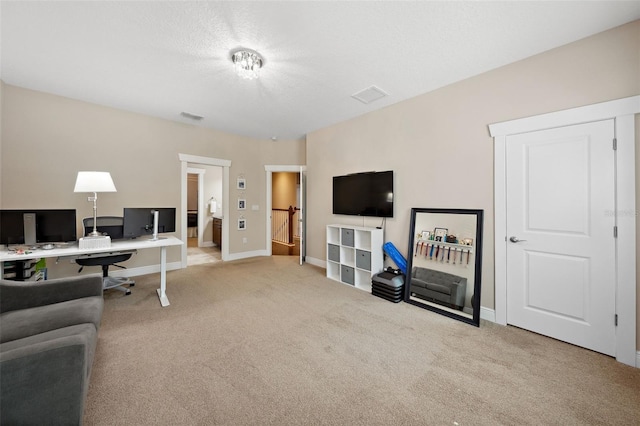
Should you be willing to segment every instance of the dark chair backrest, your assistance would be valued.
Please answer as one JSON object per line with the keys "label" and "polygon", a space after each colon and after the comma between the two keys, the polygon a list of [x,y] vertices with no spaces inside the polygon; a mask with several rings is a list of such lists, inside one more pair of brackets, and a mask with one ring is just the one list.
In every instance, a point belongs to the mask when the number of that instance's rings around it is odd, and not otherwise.
{"label": "dark chair backrest", "polygon": [[[122,239],[124,234],[124,221],[123,217],[111,216],[98,216],[96,222],[97,231],[102,234],[110,236],[112,240],[118,239]],[[84,235],[87,235],[93,231],[93,217],[83,218]]]}

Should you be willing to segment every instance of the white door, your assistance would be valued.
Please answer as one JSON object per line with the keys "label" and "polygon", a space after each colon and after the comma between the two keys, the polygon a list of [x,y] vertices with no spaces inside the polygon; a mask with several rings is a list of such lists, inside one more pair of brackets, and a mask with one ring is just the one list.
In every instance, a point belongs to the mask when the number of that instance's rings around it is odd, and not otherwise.
{"label": "white door", "polygon": [[615,355],[615,272],[615,180],[614,121],[608,120],[510,136],[506,139],[507,212],[507,323],[609,355]]}
{"label": "white door", "polygon": [[300,266],[305,262],[306,250],[306,223],[305,219],[306,209],[306,169],[303,165],[300,169],[300,180],[299,195],[300,205],[299,218],[299,222],[298,226],[300,238],[300,256],[299,260]]}

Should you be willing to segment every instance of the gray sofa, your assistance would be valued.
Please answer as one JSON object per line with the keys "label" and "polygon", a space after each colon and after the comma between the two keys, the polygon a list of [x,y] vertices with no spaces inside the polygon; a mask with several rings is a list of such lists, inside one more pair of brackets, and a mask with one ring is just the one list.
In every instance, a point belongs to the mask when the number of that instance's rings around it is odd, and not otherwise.
{"label": "gray sofa", "polygon": [[467,283],[467,279],[456,275],[421,267],[413,267],[410,285],[410,291],[414,296],[448,306],[455,309],[462,310],[465,303],[465,299]]}
{"label": "gray sofa", "polygon": [[0,280],[0,424],[7,425],[81,424],[92,364],[97,342],[98,330],[103,311],[102,278],[99,274],[35,282],[24,282]]}

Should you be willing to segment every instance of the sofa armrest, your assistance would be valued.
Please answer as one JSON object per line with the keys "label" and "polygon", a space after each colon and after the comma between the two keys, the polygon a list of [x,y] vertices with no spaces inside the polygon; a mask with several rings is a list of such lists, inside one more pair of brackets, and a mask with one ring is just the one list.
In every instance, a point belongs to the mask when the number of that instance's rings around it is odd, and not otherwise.
{"label": "sofa armrest", "polygon": [[5,280],[0,280],[0,313],[52,304],[75,299],[94,296],[102,296],[103,289],[102,278],[100,274],[92,274],[88,275],[32,282],[25,282]]}
{"label": "sofa armrest", "polygon": [[458,281],[451,283],[451,302],[458,306],[464,306],[465,302],[466,293],[467,281],[466,279],[462,279]]}
{"label": "sofa armrest", "polygon": [[2,378],[0,385],[0,398],[2,405],[0,412],[0,424],[50,424],[54,422],[61,424],[81,424],[88,383],[87,366],[89,345],[83,335],[73,335],[47,341],[31,344],[8,350],[0,350],[0,374]]}

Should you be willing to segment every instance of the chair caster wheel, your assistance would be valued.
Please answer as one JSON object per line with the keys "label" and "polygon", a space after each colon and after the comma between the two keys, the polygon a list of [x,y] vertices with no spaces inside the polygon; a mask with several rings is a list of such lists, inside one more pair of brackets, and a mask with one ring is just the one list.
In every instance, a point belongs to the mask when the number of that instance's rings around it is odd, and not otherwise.
{"label": "chair caster wheel", "polygon": [[129,290],[125,292],[125,295],[130,295],[131,293],[131,291]]}
{"label": "chair caster wheel", "polygon": [[131,287],[135,286],[135,283],[132,283],[128,285]]}

